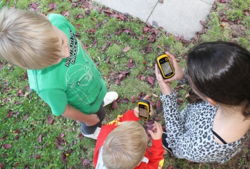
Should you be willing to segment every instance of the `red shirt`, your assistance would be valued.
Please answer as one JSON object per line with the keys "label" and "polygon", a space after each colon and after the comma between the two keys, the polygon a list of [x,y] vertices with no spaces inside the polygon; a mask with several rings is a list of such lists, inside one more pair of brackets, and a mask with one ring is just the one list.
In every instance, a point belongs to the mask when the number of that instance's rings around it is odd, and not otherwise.
{"label": "red shirt", "polygon": [[[118,115],[117,119],[114,120],[107,124],[102,126],[101,130],[97,139],[96,146],[94,152],[94,159],[93,157],[94,166],[96,167],[97,162],[98,158],[99,150],[103,145],[106,138],[111,131],[117,127],[120,122],[129,121],[138,121],[139,119],[140,118],[136,117],[133,110],[128,110],[127,112],[122,115]],[[148,158],[148,163],[142,162],[134,169],[158,169],[158,167],[162,167],[163,166],[164,158],[163,156],[164,150],[162,146],[162,140],[160,139],[158,140],[152,140],[152,146],[151,146],[147,148],[144,156]]]}

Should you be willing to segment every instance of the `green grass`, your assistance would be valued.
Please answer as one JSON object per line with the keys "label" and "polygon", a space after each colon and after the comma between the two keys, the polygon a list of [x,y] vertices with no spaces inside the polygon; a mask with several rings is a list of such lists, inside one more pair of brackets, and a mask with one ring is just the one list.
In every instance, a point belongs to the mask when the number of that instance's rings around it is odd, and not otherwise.
{"label": "green grass", "polygon": [[[250,0],[235,0],[225,4],[217,3],[216,8],[212,10],[206,24],[207,27],[199,37],[187,43],[177,39],[172,35],[167,35],[162,31],[158,32],[155,42],[149,42],[150,33],[143,33],[143,29],[146,25],[137,19],[129,18],[128,21],[123,21],[107,15],[99,11],[97,6],[93,6],[89,15],[86,8],[76,7],[72,8],[71,2],[66,0],[30,0],[13,0],[9,1],[1,1],[0,6],[15,6],[22,9],[28,9],[29,3],[36,2],[39,4],[39,11],[47,14],[49,8],[48,4],[53,2],[57,4],[57,8],[50,12],[59,13],[65,11],[69,12],[68,19],[76,26],[82,42],[88,47],[87,51],[98,66],[104,77],[110,90],[114,90],[118,92],[121,98],[127,98],[136,97],[142,92],[160,94],[159,88],[156,84],[152,87],[146,82],[136,78],[141,75],[146,77],[154,75],[154,57],[168,50],[179,58],[183,66],[185,62],[185,55],[190,48],[199,43],[205,41],[224,40],[236,42],[250,49],[249,41],[250,37],[250,18],[246,11],[250,5]],[[83,138],[80,134],[77,123],[62,117],[53,117],[47,105],[33,92],[29,90],[26,73],[24,70],[10,65],[1,60],[0,65],[0,138],[0,169],[2,164],[7,168],[93,168],[92,165],[83,167],[83,161],[92,160],[93,150],[95,142],[89,139]],[[174,158],[166,154],[165,168],[172,166],[181,169],[195,168],[199,169],[222,168],[232,169],[241,168],[246,168],[250,165],[248,161],[250,152],[245,148],[241,154],[224,165],[210,164],[197,164]],[[107,114],[105,122],[113,119],[116,115],[121,113],[128,109],[135,107],[135,103],[118,103],[118,109],[106,108]],[[120,85],[116,85],[112,73],[122,72],[127,70],[131,73],[122,81]],[[127,67],[129,59],[132,59],[135,65],[132,69]],[[116,33],[121,30],[129,30],[134,33],[127,33],[126,32]],[[182,89],[180,97],[184,98],[186,92]],[[80,12],[84,17],[80,19],[75,18]],[[94,33],[86,33],[91,29],[95,29]],[[123,51],[125,47],[129,47],[129,51]],[[146,48],[152,48],[148,52],[144,52]],[[9,149],[3,147],[7,145],[12,145]],[[224,15],[227,21],[221,19]],[[173,85],[178,88],[179,84]],[[66,157],[66,161],[61,159]]]}

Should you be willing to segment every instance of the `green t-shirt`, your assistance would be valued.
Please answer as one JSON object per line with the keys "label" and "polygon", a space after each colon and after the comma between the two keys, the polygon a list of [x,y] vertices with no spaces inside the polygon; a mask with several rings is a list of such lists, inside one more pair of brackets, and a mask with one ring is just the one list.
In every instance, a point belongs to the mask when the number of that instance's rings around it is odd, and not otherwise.
{"label": "green t-shirt", "polygon": [[50,14],[48,17],[50,22],[55,26],[66,34],[68,38],[68,44],[70,48],[70,57],[64,59],[59,63],[42,69],[36,70],[28,70],[28,76],[30,88],[36,91],[41,98],[50,106],[53,114],[55,115],[59,115],[63,114],[67,105],[68,104],[74,107],[82,112],[87,114],[96,113],[99,109],[102,103],[107,90],[105,83],[100,73],[97,69],[96,66],[83,49],[80,42],[77,39],[75,35],[75,29],[62,15],[56,14]]}

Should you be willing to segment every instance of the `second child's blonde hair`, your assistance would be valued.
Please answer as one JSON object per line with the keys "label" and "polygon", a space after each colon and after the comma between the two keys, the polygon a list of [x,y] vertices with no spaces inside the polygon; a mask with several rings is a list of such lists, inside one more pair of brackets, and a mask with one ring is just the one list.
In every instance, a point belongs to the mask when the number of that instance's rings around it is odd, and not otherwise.
{"label": "second child's blonde hair", "polygon": [[26,69],[39,69],[47,67],[54,64],[59,60],[60,46],[58,37],[55,32],[52,25],[46,17],[40,14],[34,12],[21,10],[12,8],[2,8],[0,11],[0,57],[4,58],[9,62],[16,65]]}
{"label": "second child's blonde hair", "polygon": [[136,167],[140,162],[144,156],[147,146],[147,135],[144,128],[138,122],[132,121],[130,122],[123,122],[109,134],[103,146],[103,151],[102,156],[104,163],[105,166],[109,169],[131,169]]}

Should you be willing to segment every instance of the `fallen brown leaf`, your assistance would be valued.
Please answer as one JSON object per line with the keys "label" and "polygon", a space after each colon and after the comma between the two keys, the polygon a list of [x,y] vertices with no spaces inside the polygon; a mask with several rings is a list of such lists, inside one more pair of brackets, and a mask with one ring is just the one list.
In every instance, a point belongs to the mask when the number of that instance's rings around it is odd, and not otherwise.
{"label": "fallen brown leaf", "polygon": [[123,52],[128,52],[131,48],[128,46],[126,46],[123,50]]}
{"label": "fallen brown leaf", "polygon": [[29,5],[28,7],[33,11],[37,11],[39,6],[39,4],[35,2],[34,2],[30,4]]}
{"label": "fallen brown leaf", "polygon": [[41,143],[43,138],[43,136],[44,135],[40,134],[37,139],[38,142]]}
{"label": "fallen brown leaf", "polygon": [[83,159],[82,161],[82,165],[85,167],[90,166],[91,162],[89,159]]}
{"label": "fallen brown leaf", "polygon": [[118,101],[120,103],[126,103],[126,105],[129,101],[129,99],[127,98],[119,98]]}
{"label": "fallen brown leaf", "polygon": [[149,76],[147,77],[147,81],[152,87],[154,85],[155,79],[153,76]]}
{"label": "fallen brown leaf", "polygon": [[70,15],[69,12],[70,11],[65,11],[61,12],[62,15],[66,17],[68,17]]}
{"label": "fallen brown leaf", "polygon": [[118,108],[118,104],[117,101],[115,101],[111,104],[113,105],[111,106],[113,110]]}
{"label": "fallen brown leaf", "polygon": [[137,99],[135,96],[131,96],[130,101],[133,103],[135,103]]}
{"label": "fallen brown leaf", "polygon": [[9,149],[13,146],[10,144],[4,144],[1,146],[5,149]]}
{"label": "fallen brown leaf", "polygon": [[36,158],[34,159],[41,159],[41,155],[36,154],[34,157]]}
{"label": "fallen brown leaf", "polygon": [[130,59],[127,65],[128,68],[131,68],[135,66],[135,65],[132,59]]}
{"label": "fallen brown leaf", "polygon": [[84,17],[84,15],[80,14],[78,14],[74,17],[77,19],[85,18]]}
{"label": "fallen brown leaf", "polygon": [[47,123],[51,125],[53,125],[53,124],[55,120],[53,119],[54,118],[49,115],[47,119]]}

